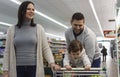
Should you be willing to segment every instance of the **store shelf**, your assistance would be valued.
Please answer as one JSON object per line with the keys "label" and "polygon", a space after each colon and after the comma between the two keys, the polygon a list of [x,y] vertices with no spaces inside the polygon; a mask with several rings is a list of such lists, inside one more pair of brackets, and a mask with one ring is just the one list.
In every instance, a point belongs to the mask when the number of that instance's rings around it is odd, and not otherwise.
{"label": "store shelf", "polygon": [[[55,63],[60,65],[61,67],[63,65],[62,62],[64,55],[65,50],[66,52],[66,42],[63,40],[56,40],[54,39],[50,40],[50,38],[48,42],[53,54],[55,61]],[[48,62],[47,64],[45,60],[44,63],[45,67],[49,67]]]}
{"label": "store shelf", "polygon": [[118,60],[119,72],[119,76],[120,74],[120,26],[117,32],[117,45],[118,49],[117,47],[118,51],[117,49],[118,53],[117,52],[118,56],[117,54],[118,58],[117,62]]}
{"label": "store shelf", "polygon": [[6,36],[7,35],[1,35],[0,38],[0,76],[3,72],[2,70],[3,68],[3,55],[5,48]]}

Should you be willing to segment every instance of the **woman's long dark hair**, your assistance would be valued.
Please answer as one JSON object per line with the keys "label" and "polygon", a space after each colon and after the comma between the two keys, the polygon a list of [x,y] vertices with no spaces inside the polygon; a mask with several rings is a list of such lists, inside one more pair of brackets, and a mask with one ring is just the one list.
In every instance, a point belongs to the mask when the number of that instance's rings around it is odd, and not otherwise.
{"label": "woman's long dark hair", "polygon": [[[16,25],[18,28],[21,28],[21,26],[23,22],[24,17],[27,9],[27,7],[30,3],[34,5],[34,3],[30,1],[25,1],[19,6],[18,15],[18,21]],[[32,19],[30,25],[31,26],[36,26],[35,22],[34,24],[34,19]]]}

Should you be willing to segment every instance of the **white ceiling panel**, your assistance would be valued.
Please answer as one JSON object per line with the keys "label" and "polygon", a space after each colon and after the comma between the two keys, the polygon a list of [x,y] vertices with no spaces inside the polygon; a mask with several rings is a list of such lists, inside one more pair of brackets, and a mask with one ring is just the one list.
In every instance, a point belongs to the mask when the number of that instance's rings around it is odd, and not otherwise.
{"label": "white ceiling panel", "polygon": [[116,16],[115,15],[115,6],[116,8],[115,4],[115,0],[93,0],[94,4],[96,7],[95,8],[98,16],[103,29],[104,30],[115,30],[115,21],[113,22],[109,22],[109,20],[114,19],[114,21]]}
{"label": "white ceiling panel", "polygon": [[[84,14],[85,18],[85,25],[92,29],[96,34],[98,36],[102,36],[100,29],[97,22],[90,5],[89,0],[30,0],[34,2],[35,6],[35,8],[39,11],[56,20],[62,23],[63,24],[68,25],[66,26],[71,27],[70,22],[71,18],[73,14],[73,13],[78,12],[82,12]],[[92,0],[101,25],[103,30],[109,29],[110,30],[114,30],[115,28],[115,22],[108,22],[109,19],[115,19],[115,0]],[[16,24],[17,20],[17,13],[18,5],[14,3],[9,0],[0,0],[0,21],[6,22],[12,24]],[[44,27],[46,32],[61,36],[65,37],[64,36],[64,33],[66,29],[67,28],[62,27],[59,25],[55,23],[54,23],[47,19],[37,14],[35,16],[35,22],[40,24]],[[26,0],[18,0],[21,1],[21,2]],[[4,29],[7,27],[3,28]],[[1,26],[0,28],[2,28]]]}

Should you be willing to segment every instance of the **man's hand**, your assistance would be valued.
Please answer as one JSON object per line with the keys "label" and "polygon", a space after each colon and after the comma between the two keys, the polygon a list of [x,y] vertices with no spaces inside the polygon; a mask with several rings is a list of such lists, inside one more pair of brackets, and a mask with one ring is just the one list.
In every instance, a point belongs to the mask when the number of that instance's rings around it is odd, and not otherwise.
{"label": "man's hand", "polygon": [[90,70],[91,66],[90,65],[86,65],[85,68],[85,70]]}

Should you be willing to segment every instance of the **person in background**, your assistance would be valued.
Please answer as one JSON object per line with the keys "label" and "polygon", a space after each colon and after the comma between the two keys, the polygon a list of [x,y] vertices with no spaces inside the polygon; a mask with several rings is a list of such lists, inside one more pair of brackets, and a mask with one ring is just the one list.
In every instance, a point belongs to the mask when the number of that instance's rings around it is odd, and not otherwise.
{"label": "person in background", "polygon": [[83,68],[84,66],[85,70],[90,70],[91,66],[90,60],[89,59],[87,55],[86,54],[85,50],[82,45],[80,41],[76,40],[72,40],[74,41],[71,41],[68,47],[68,57],[67,58],[65,57],[63,61],[64,65],[64,66],[67,70],[71,70],[73,68],[71,67],[79,68],[77,67],[82,67]]}
{"label": "person in background", "polygon": [[46,60],[47,60],[53,70],[53,67],[56,71],[57,70],[61,68],[59,66],[55,64],[53,56],[46,37],[45,32],[42,26],[34,23],[34,14],[35,12],[34,3],[30,1],[24,1],[20,6],[18,12],[18,21],[16,25],[15,26],[11,26],[8,30],[7,35],[6,46],[4,55],[3,72],[3,77],[44,77],[44,71],[43,56],[44,56]]}
{"label": "person in background", "polygon": [[[95,67],[100,67],[100,52],[97,42],[95,33],[89,28],[85,25],[85,19],[83,14],[79,12],[75,13],[74,13],[72,17],[71,22],[72,27],[68,28],[65,33],[65,35],[67,46],[69,46],[71,41],[77,39],[75,40],[79,40],[82,44],[85,49],[85,51],[88,56],[88,58],[89,58],[92,65],[90,66]],[[65,53],[65,57],[68,57],[67,53],[66,55]]]}
{"label": "person in background", "polygon": [[101,62],[106,62],[106,60],[107,50],[104,45],[101,51],[101,52],[103,56],[103,61]]}

